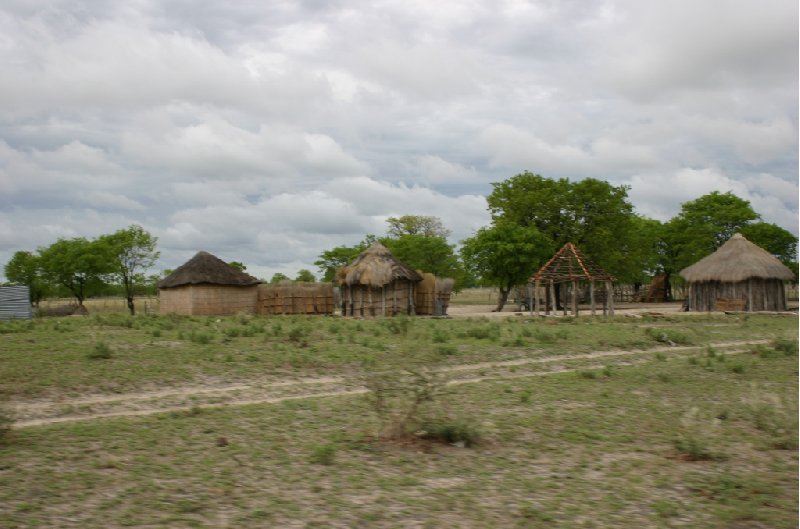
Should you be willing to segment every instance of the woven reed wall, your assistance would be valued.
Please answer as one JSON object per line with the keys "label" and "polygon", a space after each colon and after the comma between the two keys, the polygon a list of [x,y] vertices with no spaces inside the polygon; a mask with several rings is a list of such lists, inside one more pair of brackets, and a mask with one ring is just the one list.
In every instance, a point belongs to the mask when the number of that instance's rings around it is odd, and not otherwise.
{"label": "woven reed wall", "polygon": [[252,313],[256,311],[258,295],[257,285],[240,287],[234,286],[210,285],[189,285],[180,287],[160,290],[160,314],[167,314],[172,313],[184,315],[233,315],[241,313]]}
{"label": "woven reed wall", "polygon": [[267,315],[272,314],[334,314],[336,303],[333,285],[329,283],[294,283],[292,284],[266,285],[259,285],[258,292],[258,313]]}
{"label": "woven reed wall", "polygon": [[341,285],[342,315],[347,316],[373,317],[378,316],[393,316],[399,314],[414,314],[416,310],[414,304],[414,293],[415,283],[407,280],[397,280],[383,287],[371,287],[364,285]]}
{"label": "woven reed wall", "polygon": [[422,273],[423,280],[416,285],[415,298],[416,315],[430,315],[441,316],[446,315],[449,305],[453,282],[451,279],[437,279],[435,275],[430,273]]}
{"label": "woven reed wall", "polygon": [[722,282],[716,281],[691,283],[687,297],[689,311],[707,311],[724,310],[724,305],[717,308],[717,298],[729,300],[740,299],[745,300],[745,311],[786,311],[786,295],[783,281],[776,280],[751,279],[743,282]]}

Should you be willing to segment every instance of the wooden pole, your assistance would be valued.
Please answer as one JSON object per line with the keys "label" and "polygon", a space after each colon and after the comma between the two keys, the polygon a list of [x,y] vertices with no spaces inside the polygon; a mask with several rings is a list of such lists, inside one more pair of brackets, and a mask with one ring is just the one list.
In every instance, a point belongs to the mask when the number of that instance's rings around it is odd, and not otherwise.
{"label": "wooden pole", "polygon": [[[352,284],[348,286],[348,298],[350,310],[350,316],[353,316],[354,306],[353,293],[352,288]],[[347,315],[347,311],[345,307],[345,310],[346,314],[344,315]]]}
{"label": "wooden pole", "polygon": [[572,287],[572,312],[574,317],[578,317],[578,283],[574,279],[571,283]]}
{"label": "wooden pole", "polygon": [[540,310],[540,304],[539,291],[540,281],[536,280],[534,284],[534,302],[535,314],[538,318]]}
{"label": "wooden pole", "polygon": [[554,284],[553,280],[551,280],[549,286],[550,296],[551,300],[551,304],[550,304],[553,316],[554,315],[556,315],[557,311],[557,301],[556,301]]}
{"label": "wooden pole", "polygon": [[612,281],[606,281],[607,296],[609,305],[609,314],[612,318],[614,315],[614,292],[613,285]]}
{"label": "wooden pole", "polygon": [[533,315],[534,311],[534,309],[533,296],[531,291],[533,287],[532,287],[530,282],[528,282],[527,285],[527,301],[528,309],[531,315]]}
{"label": "wooden pole", "polygon": [[596,315],[595,297],[594,290],[594,281],[590,281],[590,302],[591,312],[592,316]]}
{"label": "wooden pole", "polygon": [[753,281],[751,277],[749,280],[748,278],[748,307],[747,311],[749,312],[753,312],[753,306],[754,302],[753,297],[753,290],[752,283]]}

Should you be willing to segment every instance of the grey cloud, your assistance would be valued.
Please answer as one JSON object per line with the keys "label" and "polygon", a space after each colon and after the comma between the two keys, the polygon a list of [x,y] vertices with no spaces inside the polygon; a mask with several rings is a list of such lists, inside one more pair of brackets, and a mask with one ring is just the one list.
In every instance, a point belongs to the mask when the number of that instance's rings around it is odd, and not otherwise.
{"label": "grey cloud", "polygon": [[733,191],[748,199],[769,220],[797,232],[798,112],[797,3],[783,0],[733,0],[724,7],[684,0],[649,5],[635,0],[452,2],[409,1],[353,4],[342,1],[195,2],[56,0],[42,4],[9,0],[0,7],[0,256],[3,263],[18,249],[31,249],[64,236],[94,236],[138,222],[160,237],[161,267],[174,267],[201,248],[243,261],[265,276],[297,267],[313,268],[313,259],[326,248],[358,242],[366,233],[382,234],[388,215],[420,214],[441,216],[456,243],[490,221],[484,198],[493,183],[528,169],[551,177],[596,177],[631,186],[630,196],[639,212],[664,219],[676,214],[681,202],[711,191]]}

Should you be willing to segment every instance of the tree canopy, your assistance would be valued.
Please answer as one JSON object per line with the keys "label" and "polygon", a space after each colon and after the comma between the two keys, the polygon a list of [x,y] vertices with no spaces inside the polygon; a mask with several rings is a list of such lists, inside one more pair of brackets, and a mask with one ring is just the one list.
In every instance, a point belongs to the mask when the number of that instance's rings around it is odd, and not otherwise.
{"label": "tree canopy", "polygon": [[107,265],[110,273],[123,287],[126,295],[127,305],[131,315],[135,315],[134,294],[135,283],[144,284],[145,280],[144,272],[152,266],[161,254],[156,250],[157,239],[138,225],[133,225],[125,229],[119,230],[113,234],[100,236],[95,244],[108,260]]}
{"label": "tree canopy", "polygon": [[21,285],[28,286],[30,295],[31,302],[37,306],[44,295],[45,289],[45,284],[42,274],[39,256],[29,251],[17,251],[5,266],[4,271],[6,278],[11,282]]}
{"label": "tree canopy", "polygon": [[605,181],[589,178],[574,182],[564,178],[550,179],[527,171],[502,182],[492,184],[494,190],[486,199],[494,222],[501,220],[523,227],[534,226],[553,248],[558,248],[570,241],[599,265],[624,280],[630,280],[641,275],[641,265],[628,257],[630,250],[634,247],[633,234],[636,228],[636,217],[627,196],[628,186],[614,186]]}
{"label": "tree canopy", "polygon": [[310,270],[304,269],[300,269],[297,274],[295,281],[302,282],[315,282],[316,280],[315,276]]}
{"label": "tree canopy", "polygon": [[103,276],[113,272],[106,250],[95,241],[90,241],[82,237],[70,239],[60,239],[48,247],[39,249],[40,264],[45,278],[52,283],[62,286],[72,294],[81,306],[92,287],[98,287],[102,282]]}
{"label": "tree canopy", "polygon": [[408,235],[418,235],[426,237],[437,237],[443,239],[447,239],[452,232],[443,226],[442,220],[435,216],[413,215],[405,215],[398,217],[389,217],[386,221],[389,226],[387,232],[388,238],[399,238]]}
{"label": "tree canopy", "polygon": [[502,311],[510,292],[515,286],[526,283],[530,275],[534,272],[551,256],[555,249],[552,241],[532,225],[524,226],[498,218],[490,227],[481,228],[475,235],[463,241],[461,253],[469,270],[488,284],[498,287],[499,291],[498,304],[495,310]]}

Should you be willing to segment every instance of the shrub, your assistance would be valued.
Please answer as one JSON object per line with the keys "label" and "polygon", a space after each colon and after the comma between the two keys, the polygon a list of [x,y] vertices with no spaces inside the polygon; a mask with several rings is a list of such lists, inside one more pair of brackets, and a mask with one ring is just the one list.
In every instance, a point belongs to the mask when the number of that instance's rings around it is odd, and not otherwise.
{"label": "shrub", "polygon": [[7,438],[14,421],[14,416],[13,411],[10,406],[6,402],[4,396],[0,395],[0,443],[4,442]]}
{"label": "shrub", "polygon": [[423,367],[368,373],[364,382],[368,390],[367,398],[380,422],[379,436],[386,438],[398,438],[410,435],[422,421],[422,417],[426,416],[426,408],[445,390],[445,381],[440,374]]}
{"label": "shrub", "polygon": [[704,441],[694,436],[684,436],[676,438],[672,443],[677,451],[691,461],[702,461],[714,459],[713,455]]}
{"label": "shrub", "polygon": [[798,341],[791,339],[777,339],[772,342],[772,346],[774,350],[784,354],[784,356],[793,356],[798,354]]}
{"label": "shrub", "polygon": [[328,465],[332,465],[334,462],[336,451],[336,447],[332,444],[322,444],[320,445],[315,445],[312,449],[311,453],[309,457],[309,462],[313,464]]}
{"label": "shrub", "polygon": [[458,354],[458,347],[455,345],[442,345],[437,348],[437,352],[442,356],[450,356]]}
{"label": "shrub", "polygon": [[406,315],[398,315],[391,318],[384,320],[384,324],[389,331],[397,335],[407,335],[412,323],[412,318]]}
{"label": "shrub", "polygon": [[478,443],[480,436],[479,430],[475,425],[464,419],[439,418],[425,421],[420,424],[420,431],[418,435],[420,438],[434,440],[464,447],[471,447]]}
{"label": "shrub", "polygon": [[730,370],[734,373],[739,374],[743,374],[745,371],[745,366],[743,362],[737,362],[733,364],[732,364],[730,368]]}
{"label": "shrub", "polygon": [[306,337],[310,334],[311,331],[309,327],[303,326],[296,326],[291,329],[288,334],[288,339],[292,342],[304,342]]}
{"label": "shrub", "polygon": [[470,328],[466,331],[466,336],[471,338],[480,339],[485,339],[493,341],[497,340],[500,336],[500,327],[495,324],[488,324],[484,326],[478,326]]}
{"label": "shrub", "polygon": [[190,335],[190,339],[193,343],[202,344],[208,344],[212,342],[212,334],[208,333],[197,332],[193,330]]}
{"label": "shrub", "polygon": [[788,450],[796,450],[798,446],[798,412],[797,401],[791,397],[783,399],[775,395],[769,394],[758,394],[753,401],[749,402],[748,407],[754,426],[768,437],[768,444],[773,448]]}
{"label": "shrub", "polygon": [[450,337],[447,332],[440,329],[434,329],[432,336],[432,343],[446,343],[449,341]]}
{"label": "shrub", "polygon": [[652,339],[659,343],[663,343],[671,345],[687,345],[692,343],[691,338],[686,334],[677,330],[671,329],[663,329],[650,327],[645,330],[645,334]]}
{"label": "shrub", "polygon": [[112,350],[106,343],[102,342],[98,342],[95,346],[86,356],[90,359],[108,359],[112,357]]}

